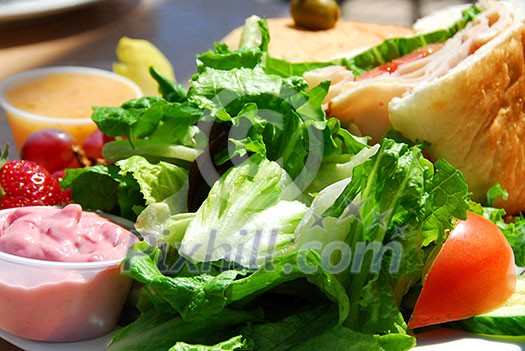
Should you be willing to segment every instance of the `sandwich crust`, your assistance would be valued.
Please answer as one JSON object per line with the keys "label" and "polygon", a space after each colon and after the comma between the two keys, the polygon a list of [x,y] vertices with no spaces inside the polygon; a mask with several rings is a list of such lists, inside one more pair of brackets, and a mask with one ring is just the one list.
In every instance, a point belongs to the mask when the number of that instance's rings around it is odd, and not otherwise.
{"label": "sandwich crust", "polygon": [[488,189],[498,182],[509,194],[508,200],[499,199],[495,205],[506,209],[507,213],[515,214],[525,209],[525,89],[525,23],[518,19],[514,25],[492,41],[481,48],[444,76],[429,83],[417,86],[412,93],[392,100],[389,106],[392,126],[410,138],[429,141],[431,145],[428,152],[433,160],[444,158],[463,173],[475,200],[484,200]]}
{"label": "sandwich crust", "polygon": [[[295,26],[292,18],[272,18],[267,20],[271,39],[269,45],[269,51],[273,57],[284,59],[293,62],[303,62],[328,61],[336,56],[351,52],[358,49],[364,49],[379,44],[389,37],[398,37],[412,34],[413,30],[407,27],[370,23],[361,23],[340,19],[332,29],[316,31],[306,30]],[[236,49],[239,44],[243,28],[242,26],[235,29],[222,39],[231,49]]]}

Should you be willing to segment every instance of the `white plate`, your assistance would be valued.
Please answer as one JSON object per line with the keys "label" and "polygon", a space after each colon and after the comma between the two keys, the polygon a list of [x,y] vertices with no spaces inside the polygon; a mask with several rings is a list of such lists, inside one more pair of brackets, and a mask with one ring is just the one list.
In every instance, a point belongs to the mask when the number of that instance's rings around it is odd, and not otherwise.
{"label": "white plate", "polygon": [[[436,329],[436,330],[424,333],[418,335],[418,346],[413,351],[515,351],[525,351],[525,340],[521,337],[521,341],[511,342],[513,341],[505,342],[494,338],[478,336],[455,330],[443,329]],[[77,343],[43,343],[30,341],[16,337],[0,330],[0,337],[26,351],[105,351],[111,339],[112,334],[107,335],[99,338]]]}
{"label": "white plate", "polygon": [[51,14],[57,13],[72,9],[92,3],[101,1],[103,0],[0,0],[0,22],[4,22],[9,21],[25,19]]}

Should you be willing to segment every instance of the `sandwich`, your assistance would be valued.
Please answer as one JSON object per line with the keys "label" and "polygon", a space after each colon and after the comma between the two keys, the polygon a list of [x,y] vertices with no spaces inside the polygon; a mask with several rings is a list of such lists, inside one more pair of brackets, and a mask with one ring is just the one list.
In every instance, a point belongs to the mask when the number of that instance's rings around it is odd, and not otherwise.
{"label": "sandwich", "polygon": [[[525,172],[525,113],[525,2],[518,0],[503,1],[484,1],[474,4],[453,7],[417,21],[413,28],[414,32],[388,38],[376,46],[355,49],[349,54],[343,50],[330,53],[332,58],[315,69],[308,69],[301,73],[312,87],[325,80],[332,81],[323,105],[328,116],[336,117],[351,130],[370,138],[370,143],[377,143],[389,130],[394,130],[412,141],[428,143],[428,157],[434,161],[444,158],[463,173],[475,201],[483,202],[490,188],[499,184],[508,194],[497,199],[494,205],[503,208],[511,215],[525,210],[525,183],[520,179]],[[336,26],[334,41],[344,36]],[[368,25],[363,24],[361,35],[362,41]],[[280,33],[271,32],[273,42]],[[315,56],[302,61],[315,61]]]}
{"label": "sandwich", "polygon": [[[465,30],[465,34],[457,36],[466,40],[466,56],[454,58],[457,50],[442,53],[456,66],[447,67],[444,75],[424,80],[404,95],[395,98],[389,103],[390,120],[393,128],[403,132],[408,138],[424,140],[430,143],[429,153],[432,159],[444,158],[462,171],[476,200],[481,201],[489,189],[499,183],[508,193],[508,199],[501,198],[496,201],[496,206],[505,208],[508,214],[515,214],[525,210],[525,159],[525,9],[523,1],[510,2],[488,2],[480,4],[481,14],[474,19],[471,30]],[[433,61],[431,56],[429,64]]]}

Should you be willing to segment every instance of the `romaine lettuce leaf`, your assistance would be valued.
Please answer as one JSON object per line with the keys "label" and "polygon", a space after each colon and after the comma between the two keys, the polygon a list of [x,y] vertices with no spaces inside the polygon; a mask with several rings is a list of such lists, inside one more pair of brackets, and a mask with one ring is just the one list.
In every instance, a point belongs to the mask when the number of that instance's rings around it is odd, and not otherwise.
{"label": "romaine lettuce leaf", "polygon": [[[497,225],[507,239],[513,250],[515,262],[518,267],[525,267],[525,217],[521,214],[510,218],[506,218],[506,211],[503,209],[491,207],[491,201],[488,201],[489,206],[483,206],[479,203],[471,202],[469,210],[478,214],[482,215]],[[498,185],[496,185],[489,191],[488,196],[498,196],[495,194],[503,195],[507,193]]]}
{"label": "romaine lettuce leaf", "polygon": [[[120,168],[120,174],[125,175],[130,173],[140,186],[141,192],[143,194],[147,204],[160,202],[179,192],[184,187],[187,191],[188,174],[187,170],[179,166],[165,162],[160,162],[156,164],[151,164],[144,158],[140,156],[132,156],[132,157],[119,161],[115,164]],[[182,197],[178,202],[182,203],[186,203],[186,198]]]}
{"label": "romaine lettuce leaf", "polygon": [[[343,288],[333,276],[322,269],[321,257],[315,252],[310,250],[299,251],[270,260],[268,264],[254,272],[235,269],[217,270],[207,265],[194,266],[186,261],[167,266],[167,262],[159,248],[140,242],[133,246],[123,263],[123,273],[146,285],[138,306],[142,313],[138,320],[120,330],[116,333],[108,350],[139,350],[145,347],[149,350],[166,350],[178,342],[211,345],[237,335],[242,335],[248,340],[256,337],[252,325],[263,328],[268,323],[268,328],[272,328],[272,323],[262,318],[261,312],[270,313],[267,306],[256,298],[289,282],[298,282],[304,279],[308,282],[302,289],[304,294],[311,294],[316,288],[319,293],[312,302],[321,307],[315,309],[318,314],[330,316],[324,323],[317,323],[322,328],[315,330],[312,324],[308,330],[296,330],[300,335],[294,336],[298,340],[305,340],[343,322],[348,314],[349,301]],[[236,333],[235,324],[243,327]],[[305,267],[315,268],[308,272]],[[224,334],[216,335],[221,330]],[[303,294],[299,293],[297,299]]]}
{"label": "romaine lettuce leaf", "polygon": [[[337,327],[337,309],[332,306],[321,305],[316,308],[307,311],[301,312],[276,322],[260,324],[250,325],[242,329],[243,335],[253,342],[256,346],[256,350],[267,351],[282,351],[289,350],[309,342],[313,338],[319,337],[324,333],[329,331]],[[324,346],[319,349],[324,349]]]}
{"label": "romaine lettuce leaf", "polygon": [[150,310],[142,313],[137,321],[117,331],[107,349],[109,351],[167,351],[179,343],[196,344],[194,345],[204,344],[215,345],[236,336],[235,329],[242,325],[260,320],[258,313],[230,309],[226,309],[214,315],[207,315],[204,319],[186,320],[179,315],[166,311]]}
{"label": "romaine lettuce leaf", "polygon": [[401,334],[373,335],[357,332],[348,328],[339,326],[341,327],[336,327],[321,335],[313,337],[302,344],[290,349],[292,351],[306,351],[326,349],[336,351],[404,351],[412,349],[415,345],[416,341],[414,337],[406,334]]}
{"label": "romaine lettuce leaf", "polygon": [[276,163],[263,159],[259,161],[252,158],[240,165],[233,167],[214,184],[207,198],[190,221],[179,249],[180,253],[193,262],[211,262],[224,260],[253,268],[275,255],[279,255],[293,248],[294,230],[306,211],[306,206],[300,202],[283,198],[283,190],[286,186],[283,182],[283,169]]}
{"label": "romaine lettuce leaf", "polygon": [[183,102],[186,100],[187,90],[185,87],[173,80],[164,76],[157,70],[153,67],[150,67],[149,71],[152,77],[157,81],[159,88],[160,93],[163,98],[170,102]]}
{"label": "romaine lettuce leaf", "polygon": [[[399,312],[400,300],[410,287],[422,277],[422,269],[427,256],[426,247],[444,240],[444,231],[453,227],[453,218],[465,218],[467,206],[467,186],[461,174],[444,161],[437,162],[435,167],[425,159],[418,146],[411,147],[384,138],[378,151],[367,160],[354,168],[351,177],[324,189],[313,203],[308,214],[298,226],[296,233],[298,246],[313,248],[332,259],[331,267],[337,270],[338,277],[347,290],[351,303],[350,316],[345,325],[356,331],[365,331],[374,333],[397,332],[406,328]],[[373,318],[381,311],[389,310],[391,325],[386,327],[387,318]],[[374,292],[381,291],[382,295],[373,300]],[[327,193],[334,196],[330,202]],[[374,288],[378,283],[382,289]],[[426,229],[431,225],[434,230]]]}
{"label": "romaine lettuce leaf", "polygon": [[221,50],[219,53],[216,47],[215,52],[209,51],[203,54],[197,56],[197,71],[201,73],[207,68],[210,68],[224,70],[231,70],[237,68],[254,68],[260,63],[263,52],[257,48],[243,48],[233,51],[227,51]]}
{"label": "romaine lettuce leaf", "polygon": [[506,222],[502,220],[498,220],[496,223],[500,228],[507,239],[513,250],[516,265],[519,267],[525,267],[525,217],[521,215],[515,218],[512,222]]}
{"label": "romaine lettuce leaf", "polygon": [[235,336],[230,339],[212,346],[198,345],[192,345],[185,343],[181,342],[177,342],[169,351],[216,351],[239,350],[245,350],[249,347],[246,341],[240,336]]}
{"label": "romaine lettuce leaf", "polygon": [[[187,101],[181,102],[170,102],[164,98],[154,97],[146,97],[138,99],[131,100],[118,107],[95,107],[91,118],[105,135],[116,137],[124,137],[126,140],[118,140],[107,143],[103,149],[103,157],[110,162],[114,162],[135,155],[143,156],[151,162],[156,162],[160,159],[175,162],[193,162],[205,145],[206,139],[195,125],[198,121],[202,114],[202,110]],[[171,92],[173,100],[176,94],[173,86]],[[182,99],[178,94],[176,99]]]}
{"label": "romaine lettuce leaf", "polygon": [[172,196],[169,200],[148,205],[138,216],[134,227],[147,242],[154,243],[165,243],[175,248],[179,247],[186,232],[188,226],[195,216],[195,213],[189,212],[183,212],[187,205],[174,200],[186,195],[186,192],[182,193],[180,192]]}

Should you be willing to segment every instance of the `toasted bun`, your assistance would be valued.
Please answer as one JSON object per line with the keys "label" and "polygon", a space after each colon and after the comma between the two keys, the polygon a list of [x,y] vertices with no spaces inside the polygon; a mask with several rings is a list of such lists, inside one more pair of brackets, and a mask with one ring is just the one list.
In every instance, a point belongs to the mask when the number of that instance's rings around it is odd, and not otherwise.
{"label": "toasted bun", "polygon": [[525,24],[523,20],[523,13],[515,12],[513,25],[467,58],[447,74],[426,84],[418,85],[411,93],[399,98],[394,98],[389,105],[392,126],[413,139],[426,140],[431,143],[430,154],[433,159],[444,158],[461,171],[469,184],[469,190],[473,192],[475,199],[482,200],[491,186],[498,183],[509,192],[509,199],[495,204],[513,214],[525,210],[525,93]]}
{"label": "toasted bun", "polygon": [[[412,29],[400,26],[366,23],[358,23],[340,19],[334,28],[328,30],[316,31],[304,30],[294,25],[293,18],[273,18],[267,20],[271,38],[269,46],[269,50],[272,56],[294,62],[326,61],[338,55],[373,46],[379,44],[389,37],[398,37],[413,33]],[[232,49],[236,49],[239,44],[243,27],[237,27],[222,40]]]}

